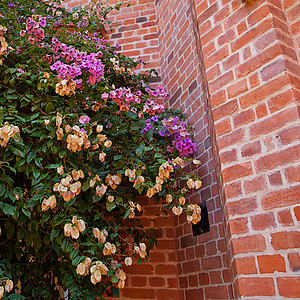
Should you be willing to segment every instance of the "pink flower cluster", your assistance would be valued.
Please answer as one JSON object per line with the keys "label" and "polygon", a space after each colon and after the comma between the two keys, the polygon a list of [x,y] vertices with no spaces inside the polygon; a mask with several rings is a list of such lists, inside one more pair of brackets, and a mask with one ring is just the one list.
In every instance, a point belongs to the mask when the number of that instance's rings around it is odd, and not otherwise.
{"label": "pink flower cluster", "polygon": [[[56,70],[59,78],[66,79],[73,79],[81,75],[83,70],[89,73],[89,76],[87,81],[90,85],[94,85],[95,83],[99,82],[103,79],[104,75],[104,65],[101,60],[103,53],[101,52],[87,54],[87,52],[81,52],[60,42],[57,38],[52,38],[52,51],[56,54],[60,52],[58,57],[56,59],[60,58],[64,58],[68,62],[73,62],[70,64],[65,63],[58,60],[50,67],[52,71]],[[51,62],[47,56],[46,60]]]}
{"label": "pink flower cluster", "polygon": [[131,90],[123,87],[113,90],[110,91],[110,94],[104,93],[102,94],[102,98],[103,100],[107,100],[109,98],[118,105],[120,109],[119,112],[122,111],[129,111],[131,107],[132,104],[139,104],[141,103],[141,99],[136,95],[131,92]]}
{"label": "pink flower cluster", "polygon": [[25,36],[26,32],[28,33],[29,34],[28,41],[29,43],[33,44],[36,42],[41,42],[45,37],[45,32],[43,28],[40,27],[46,27],[46,20],[44,17],[40,17],[38,22],[29,17],[26,21],[26,31],[25,30],[21,30],[20,33],[21,36]]}

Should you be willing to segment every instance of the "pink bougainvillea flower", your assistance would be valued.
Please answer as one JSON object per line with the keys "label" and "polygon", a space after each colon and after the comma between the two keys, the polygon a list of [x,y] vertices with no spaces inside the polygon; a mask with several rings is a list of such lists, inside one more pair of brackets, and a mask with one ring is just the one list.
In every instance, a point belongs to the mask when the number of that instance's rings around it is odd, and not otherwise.
{"label": "pink bougainvillea flower", "polygon": [[88,123],[90,120],[90,118],[88,116],[84,115],[79,118],[79,123],[84,124]]}
{"label": "pink bougainvillea flower", "polygon": [[107,100],[109,96],[107,93],[103,93],[101,96],[101,97],[103,100]]}
{"label": "pink bougainvillea flower", "polygon": [[20,32],[20,36],[24,37],[26,33],[26,31],[25,30],[21,30]]}
{"label": "pink bougainvillea flower", "polygon": [[31,36],[28,37],[28,42],[32,44],[36,43],[35,42],[35,38]]}
{"label": "pink bougainvillea flower", "polygon": [[25,71],[21,69],[17,69],[18,72],[21,73],[25,73]]}
{"label": "pink bougainvillea flower", "polygon": [[42,17],[39,19],[39,24],[43,27],[47,26],[46,25],[46,18]]}
{"label": "pink bougainvillea flower", "polygon": [[18,54],[22,52],[22,49],[18,48],[17,47],[16,54]]}

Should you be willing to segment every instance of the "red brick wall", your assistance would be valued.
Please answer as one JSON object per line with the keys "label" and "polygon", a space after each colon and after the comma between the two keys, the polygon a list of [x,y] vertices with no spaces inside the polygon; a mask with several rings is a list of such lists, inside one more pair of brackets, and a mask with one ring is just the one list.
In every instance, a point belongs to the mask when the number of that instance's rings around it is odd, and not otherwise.
{"label": "red brick wall", "polygon": [[232,263],[230,267],[231,274],[234,279],[234,295],[248,297],[269,297],[273,298],[281,296],[295,298],[300,297],[300,277],[296,271],[299,266],[299,218],[297,214],[299,207],[299,154],[299,115],[296,101],[299,96],[299,61],[297,55],[297,44],[299,40],[299,1],[287,0],[256,1],[251,5],[247,5],[238,0],[196,0],[196,7],[213,114],[226,197],[225,209],[231,238],[230,243],[233,252]]}
{"label": "red brick wall", "polygon": [[[128,269],[129,274],[127,284],[121,295],[121,299],[252,299],[267,299],[300,298],[300,261],[299,252],[300,228],[299,114],[297,104],[299,98],[300,83],[299,48],[300,42],[299,25],[299,0],[258,0],[250,5],[238,0],[133,0],[131,8],[124,7],[110,18],[119,22],[119,27],[107,32],[107,36],[111,43],[120,43],[124,54],[141,57],[150,63],[145,69],[157,67],[162,81],[172,96],[167,105],[183,110],[188,117],[188,121],[195,129],[195,138],[199,149],[197,155],[203,164],[195,170],[203,179],[203,188],[190,199],[197,203],[207,201],[211,231],[196,238],[192,236],[190,225],[185,223],[184,217],[158,221],[165,231],[159,239],[158,246],[151,255],[149,263]],[[158,206],[144,199],[146,206],[142,219],[146,226],[150,226],[150,218],[155,216]],[[78,5],[78,1],[66,1],[69,6]]]}

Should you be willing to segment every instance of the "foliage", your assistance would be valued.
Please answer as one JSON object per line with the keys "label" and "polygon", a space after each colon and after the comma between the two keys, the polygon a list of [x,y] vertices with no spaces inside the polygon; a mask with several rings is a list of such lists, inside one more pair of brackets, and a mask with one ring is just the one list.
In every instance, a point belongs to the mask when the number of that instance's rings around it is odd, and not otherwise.
{"label": "foliage", "polygon": [[149,196],[162,201],[162,211],[170,209],[179,216],[186,209],[187,221],[195,223],[200,220],[200,208],[196,205],[185,205],[185,196],[191,189],[200,187],[201,183],[196,175],[182,172],[188,156],[196,150],[180,112],[166,109],[158,102],[169,96],[161,86],[156,90],[149,88],[148,83],[152,71],[144,74],[137,73],[134,69],[145,62],[123,56],[101,36],[102,26],[109,26],[106,16],[113,9],[119,9],[121,4],[113,7],[94,1],[87,7],[68,12],[61,8],[59,2],[39,1],[32,2],[25,0],[11,3],[6,0],[0,2],[0,221],[1,227],[0,258],[0,299],[59,299],[59,286],[68,291],[71,299],[94,299],[98,296],[118,294],[118,288],[124,288],[126,274],[121,267],[132,264],[132,257],[136,256],[139,263],[147,259],[150,250],[156,243],[155,230],[143,228],[137,216],[142,209],[137,196]]}

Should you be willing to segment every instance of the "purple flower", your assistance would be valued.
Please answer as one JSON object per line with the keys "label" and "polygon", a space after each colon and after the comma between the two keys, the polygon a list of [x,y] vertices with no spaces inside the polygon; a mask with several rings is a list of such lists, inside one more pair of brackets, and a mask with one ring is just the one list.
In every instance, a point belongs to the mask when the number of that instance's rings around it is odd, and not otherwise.
{"label": "purple flower", "polygon": [[157,91],[152,91],[152,95],[155,97],[159,97],[157,96],[159,95]]}

